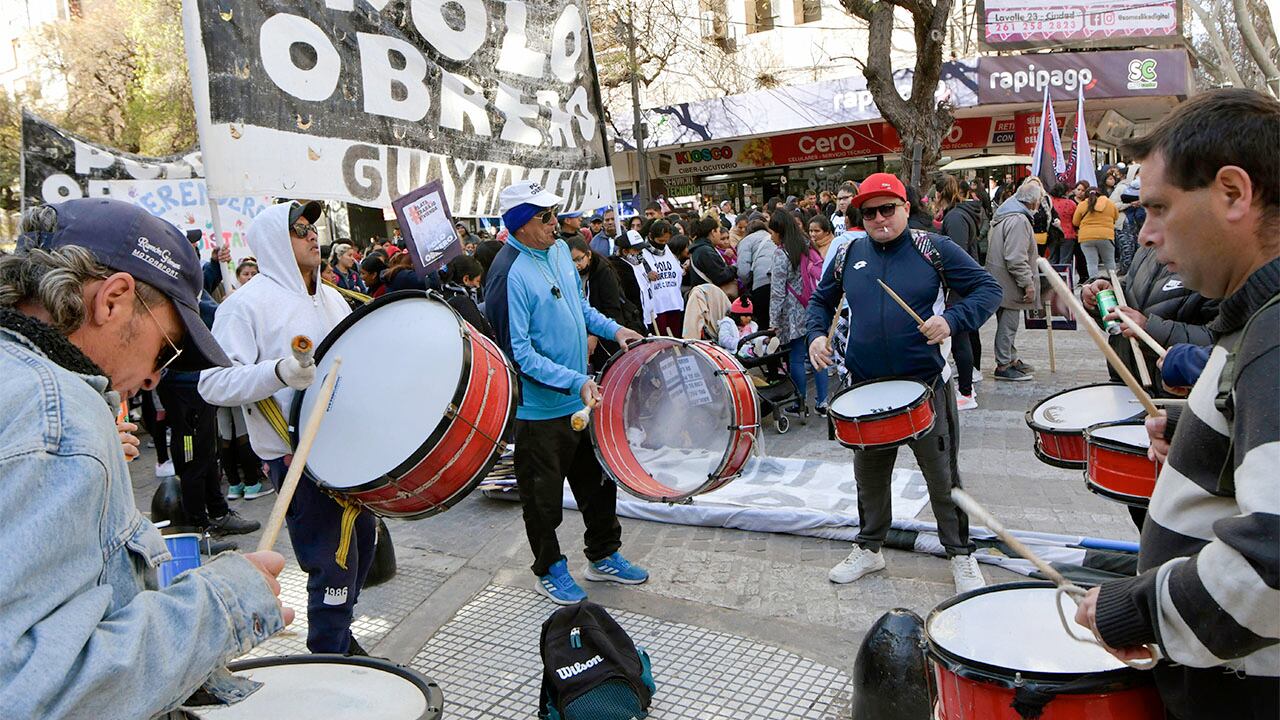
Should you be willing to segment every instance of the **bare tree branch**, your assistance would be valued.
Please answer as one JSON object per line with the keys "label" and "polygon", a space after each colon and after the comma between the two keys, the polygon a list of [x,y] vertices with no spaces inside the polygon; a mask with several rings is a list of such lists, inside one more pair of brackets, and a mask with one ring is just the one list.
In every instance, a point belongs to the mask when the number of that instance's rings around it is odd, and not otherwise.
{"label": "bare tree branch", "polygon": [[1246,49],[1263,72],[1264,76],[1264,84],[1269,92],[1274,96],[1278,94],[1277,86],[1280,82],[1280,68],[1271,59],[1267,53],[1255,29],[1253,20],[1250,16],[1245,0],[1233,0],[1237,24]]}

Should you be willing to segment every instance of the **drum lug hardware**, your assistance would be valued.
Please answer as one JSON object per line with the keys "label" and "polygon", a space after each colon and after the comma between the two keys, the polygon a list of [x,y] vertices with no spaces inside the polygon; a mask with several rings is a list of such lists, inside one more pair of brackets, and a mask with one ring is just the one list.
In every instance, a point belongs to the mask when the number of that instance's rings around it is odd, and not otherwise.
{"label": "drum lug hardware", "polygon": [[1015,672],[1014,683],[1015,687],[1021,688],[1025,684],[1022,676],[1020,672]]}
{"label": "drum lug hardware", "polygon": [[445,417],[451,420],[456,419],[458,414],[458,410],[457,406],[451,403],[446,408],[444,412]]}

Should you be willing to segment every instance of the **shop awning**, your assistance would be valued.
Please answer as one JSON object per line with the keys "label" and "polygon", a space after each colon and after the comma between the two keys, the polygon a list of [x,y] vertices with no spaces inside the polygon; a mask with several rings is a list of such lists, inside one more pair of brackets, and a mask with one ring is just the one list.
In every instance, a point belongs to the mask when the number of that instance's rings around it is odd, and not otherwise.
{"label": "shop awning", "polygon": [[954,161],[940,168],[941,171],[950,172],[965,170],[1018,165],[1031,165],[1031,159],[1030,155],[982,155]]}

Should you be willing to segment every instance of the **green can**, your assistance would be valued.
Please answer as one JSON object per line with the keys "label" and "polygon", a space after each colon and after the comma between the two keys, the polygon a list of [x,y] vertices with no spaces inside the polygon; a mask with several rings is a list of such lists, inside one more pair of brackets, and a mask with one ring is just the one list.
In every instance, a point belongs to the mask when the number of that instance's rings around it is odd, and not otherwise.
{"label": "green can", "polygon": [[1118,334],[1122,332],[1122,323],[1117,320],[1103,320],[1109,313],[1118,306],[1118,303],[1114,291],[1110,289],[1100,291],[1096,296],[1096,300],[1098,316],[1102,323],[1103,329],[1110,334]]}

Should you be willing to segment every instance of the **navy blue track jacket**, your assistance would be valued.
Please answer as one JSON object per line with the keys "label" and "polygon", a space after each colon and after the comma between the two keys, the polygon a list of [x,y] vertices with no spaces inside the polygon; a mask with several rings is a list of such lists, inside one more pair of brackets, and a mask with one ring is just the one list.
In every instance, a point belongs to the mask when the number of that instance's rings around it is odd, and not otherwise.
{"label": "navy blue track jacket", "polygon": [[864,235],[851,241],[847,249],[840,288],[836,283],[834,261],[827,268],[808,305],[808,342],[826,335],[843,292],[850,309],[851,325],[845,356],[851,383],[898,376],[914,377],[933,386],[946,368],[943,345],[929,345],[926,337],[917,329],[915,321],[877,284],[878,278],[891,288],[924,320],[941,313],[950,326],[952,335],[980,328],[999,306],[1002,294],[1000,283],[948,237],[930,234],[931,241],[940,256],[947,286],[961,299],[949,308],[945,306],[941,279],[936,269],[913,245],[909,229],[888,243],[879,243]]}

